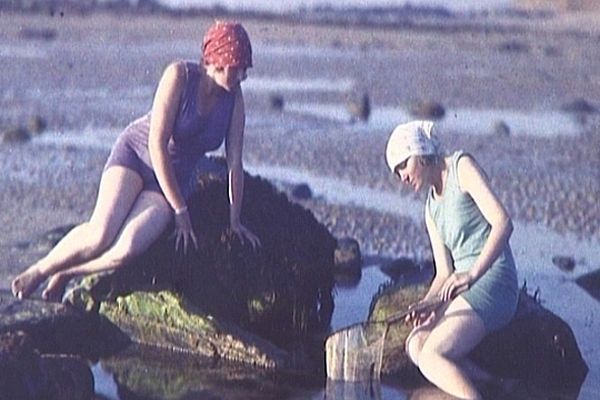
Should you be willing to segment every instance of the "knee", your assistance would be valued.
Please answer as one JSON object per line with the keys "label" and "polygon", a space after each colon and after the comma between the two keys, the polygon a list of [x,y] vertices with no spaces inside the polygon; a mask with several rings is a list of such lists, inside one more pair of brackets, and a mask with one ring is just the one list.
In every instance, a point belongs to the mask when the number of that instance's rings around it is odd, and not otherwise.
{"label": "knee", "polygon": [[423,343],[423,339],[419,333],[415,333],[410,335],[406,340],[405,345],[405,351],[412,363],[419,367],[419,359],[422,348]]}
{"label": "knee", "polygon": [[443,356],[433,348],[430,346],[424,346],[420,349],[419,358],[419,363],[418,365],[419,369],[425,376],[429,376],[431,373],[435,373],[439,369],[438,362]]}
{"label": "knee", "polygon": [[114,239],[114,235],[112,234],[104,227],[94,225],[89,222],[81,225],[83,231],[81,237],[85,244],[84,249],[85,255],[88,258],[97,257],[111,245]]}

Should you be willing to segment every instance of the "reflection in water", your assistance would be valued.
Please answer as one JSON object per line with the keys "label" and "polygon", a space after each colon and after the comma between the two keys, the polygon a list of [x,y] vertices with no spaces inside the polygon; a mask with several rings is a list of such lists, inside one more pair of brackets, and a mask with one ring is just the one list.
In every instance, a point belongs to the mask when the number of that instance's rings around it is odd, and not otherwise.
{"label": "reflection in water", "polygon": [[[345,382],[328,380],[326,384],[325,393],[323,398],[326,400],[383,400],[382,394],[381,385],[379,382]],[[405,398],[404,396],[400,396],[399,399]]]}

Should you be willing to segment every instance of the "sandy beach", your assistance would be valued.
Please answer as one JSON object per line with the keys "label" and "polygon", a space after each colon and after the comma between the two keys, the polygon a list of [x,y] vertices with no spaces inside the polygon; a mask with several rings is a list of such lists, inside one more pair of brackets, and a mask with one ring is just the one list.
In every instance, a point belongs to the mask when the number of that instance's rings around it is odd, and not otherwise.
{"label": "sandy beach", "polygon": [[[409,193],[387,172],[382,152],[397,109],[399,124],[417,101],[439,102],[446,110],[441,137],[447,152],[463,149],[472,153],[486,170],[494,188],[517,224],[549,238],[531,237],[523,230],[513,238],[513,248],[523,250],[524,277],[530,287],[556,288],[544,280],[547,276],[572,282],[574,277],[600,268],[600,145],[600,118],[598,113],[579,114],[564,110],[578,101],[600,108],[600,14],[559,14],[545,18],[464,18],[436,24],[426,19],[404,27],[321,25],[290,21],[242,19],[254,43],[255,62],[244,87],[248,114],[244,158],[248,170],[264,173],[285,191],[296,183],[309,183],[316,197],[303,202],[338,237],[349,236],[358,239],[365,254],[376,256],[430,258],[429,247],[420,215],[422,196]],[[154,15],[31,15],[0,13],[0,132],[29,124],[33,116],[39,116],[48,124],[42,134],[22,143],[0,142],[0,288],[7,289],[14,275],[49,249],[38,238],[53,228],[84,221],[92,210],[100,174],[112,140],[132,120],[149,110],[155,86],[164,67],[173,59],[198,59],[201,35],[213,19],[206,17],[189,18]],[[526,121],[517,126],[505,119],[511,133],[461,131],[452,121],[468,111],[482,119],[493,110],[495,125],[503,120],[502,111]],[[595,376],[600,376],[599,348],[589,343],[600,334],[598,302],[574,285],[595,320],[581,336],[585,341],[584,357],[592,363]],[[372,106],[370,121],[351,123],[347,102],[367,92]],[[555,126],[558,133],[546,133],[533,116],[559,115],[566,124]],[[555,255],[566,255],[577,261],[570,276],[548,261]],[[272,108],[273,95],[284,98],[283,111]],[[538,259],[526,252],[528,247],[544,252]],[[553,299],[554,312],[570,312]]]}

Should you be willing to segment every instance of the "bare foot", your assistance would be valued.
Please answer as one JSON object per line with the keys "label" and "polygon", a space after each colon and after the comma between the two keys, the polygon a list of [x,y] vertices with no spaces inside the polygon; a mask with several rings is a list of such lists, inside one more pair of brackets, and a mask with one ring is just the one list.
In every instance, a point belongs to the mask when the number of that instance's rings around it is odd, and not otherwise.
{"label": "bare foot", "polygon": [[26,270],[20,274],[12,281],[11,286],[12,292],[14,296],[20,299],[24,299],[29,297],[45,280],[46,278],[36,267],[31,267]]}
{"label": "bare foot", "polygon": [[42,293],[42,298],[47,301],[51,301],[60,302],[64,293],[67,284],[69,280],[67,276],[60,273],[56,273],[50,277],[46,287]]}

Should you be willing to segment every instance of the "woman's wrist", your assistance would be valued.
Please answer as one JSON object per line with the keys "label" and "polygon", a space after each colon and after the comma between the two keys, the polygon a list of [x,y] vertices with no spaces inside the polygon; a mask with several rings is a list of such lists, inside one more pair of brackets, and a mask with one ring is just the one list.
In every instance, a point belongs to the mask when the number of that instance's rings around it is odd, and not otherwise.
{"label": "woman's wrist", "polygon": [[188,210],[187,204],[183,206],[178,208],[175,208],[174,211],[175,215],[180,215],[186,213]]}

